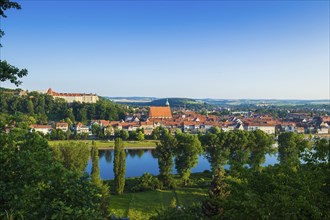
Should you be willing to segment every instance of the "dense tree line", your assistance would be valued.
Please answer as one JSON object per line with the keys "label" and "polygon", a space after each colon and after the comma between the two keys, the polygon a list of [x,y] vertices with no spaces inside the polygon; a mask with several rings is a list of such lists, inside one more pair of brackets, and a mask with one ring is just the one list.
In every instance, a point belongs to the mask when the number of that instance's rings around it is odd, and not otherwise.
{"label": "dense tree line", "polygon": [[66,100],[55,98],[47,94],[42,94],[35,92],[31,92],[24,96],[16,96],[9,94],[0,92],[0,113],[6,113],[10,115],[26,114],[35,118],[37,123],[45,124],[49,121],[57,121],[64,120],[70,124],[78,121],[81,122],[86,123],[90,120],[95,119],[114,120],[125,119],[125,110],[119,105],[115,104],[109,100],[102,98],[96,103],[83,103],[75,102],[70,104],[65,101]]}
{"label": "dense tree line", "polygon": [[87,163],[89,153],[89,149],[84,146],[73,146],[69,144],[66,146],[61,146],[56,149],[49,147],[47,140],[37,133],[30,133],[25,129],[15,128],[11,130],[9,134],[5,133],[4,126],[0,121],[0,161],[1,167],[0,190],[0,219],[63,219],[74,218],[87,219],[101,219],[107,216],[102,209],[104,202],[103,191],[101,187],[94,183],[86,173],[82,171]]}
{"label": "dense tree line", "polygon": [[[208,133],[200,137],[206,156],[211,166],[213,179],[209,189],[208,198],[201,202],[195,201],[196,205],[179,209],[175,208],[170,208],[159,214],[158,219],[267,219],[330,219],[330,213],[330,176],[330,144],[329,140],[322,139],[311,142],[302,135],[294,133],[283,133],[278,136],[278,159],[280,163],[273,166],[260,166],[264,163],[266,154],[273,152],[272,146],[273,138],[259,130],[251,132],[243,131],[221,132],[217,129],[213,129]],[[157,152],[164,156],[158,158],[165,161],[165,155],[158,148]],[[229,171],[224,168],[225,164],[231,165]],[[162,140],[160,144],[165,146],[166,141]],[[167,136],[166,140],[173,140]]]}

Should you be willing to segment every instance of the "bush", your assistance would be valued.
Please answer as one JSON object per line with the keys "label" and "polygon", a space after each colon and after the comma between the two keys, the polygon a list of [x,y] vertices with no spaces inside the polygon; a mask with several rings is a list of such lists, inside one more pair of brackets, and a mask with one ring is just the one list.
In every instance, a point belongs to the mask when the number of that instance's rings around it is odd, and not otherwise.
{"label": "bush", "polygon": [[134,186],[131,190],[134,192],[140,192],[145,191],[154,190],[162,188],[161,182],[155,177],[149,173],[144,173],[138,180],[138,185]]}

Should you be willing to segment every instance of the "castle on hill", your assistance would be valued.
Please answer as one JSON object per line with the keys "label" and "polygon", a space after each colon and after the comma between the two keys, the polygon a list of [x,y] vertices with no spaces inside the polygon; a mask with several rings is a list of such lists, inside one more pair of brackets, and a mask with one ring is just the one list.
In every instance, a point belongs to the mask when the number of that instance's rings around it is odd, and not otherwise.
{"label": "castle on hill", "polygon": [[59,93],[54,91],[50,88],[49,88],[46,93],[49,95],[53,96],[55,98],[61,98],[68,102],[69,103],[77,102],[86,103],[96,103],[99,99],[99,97],[95,94],[89,93],[91,94],[79,93]]}

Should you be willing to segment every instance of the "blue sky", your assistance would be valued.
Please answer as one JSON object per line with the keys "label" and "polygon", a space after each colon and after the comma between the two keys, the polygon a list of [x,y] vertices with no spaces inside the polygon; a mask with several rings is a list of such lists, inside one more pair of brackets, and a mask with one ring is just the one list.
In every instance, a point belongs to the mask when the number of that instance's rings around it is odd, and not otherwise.
{"label": "blue sky", "polygon": [[[22,89],[43,90],[50,88],[60,92],[91,92],[106,96],[135,96],[215,98],[318,99],[329,99],[329,1],[323,1],[97,1],[23,1],[17,1],[23,6],[21,11],[11,10],[7,12],[8,18],[1,20],[1,27],[6,33],[2,40],[1,58],[16,66],[29,69],[29,75],[23,79]],[[13,87],[8,83],[2,83],[2,86]]]}

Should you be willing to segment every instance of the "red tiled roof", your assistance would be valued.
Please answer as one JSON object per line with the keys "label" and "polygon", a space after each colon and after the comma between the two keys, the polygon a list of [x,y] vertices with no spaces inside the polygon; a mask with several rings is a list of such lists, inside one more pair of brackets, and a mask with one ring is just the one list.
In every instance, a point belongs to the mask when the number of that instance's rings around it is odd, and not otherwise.
{"label": "red tiled roof", "polygon": [[68,123],[64,122],[60,122],[56,123],[55,127],[57,128],[58,127],[68,127]]}
{"label": "red tiled roof", "polygon": [[97,94],[93,94],[77,93],[60,93],[53,91],[50,87],[47,92],[47,94],[54,96],[75,96],[73,97],[80,96],[94,96]]}
{"label": "red tiled roof", "polygon": [[51,129],[52,128],[51,125],[43,125],[33,124],[29,127],[33,128],[46,129]]}
{"label": "red tiled roof", "polygon": [[152,106],[151,108],[150,106],[149,114],[149,118],[172,118],[172,115],[170,107],[160,107]]}

